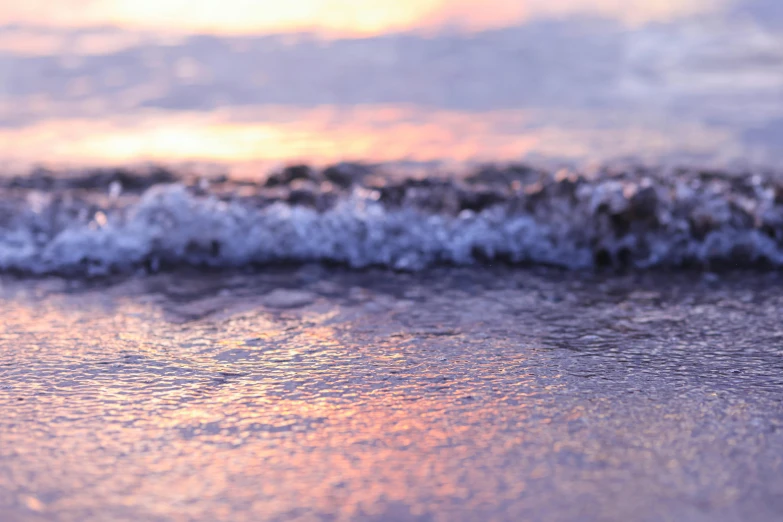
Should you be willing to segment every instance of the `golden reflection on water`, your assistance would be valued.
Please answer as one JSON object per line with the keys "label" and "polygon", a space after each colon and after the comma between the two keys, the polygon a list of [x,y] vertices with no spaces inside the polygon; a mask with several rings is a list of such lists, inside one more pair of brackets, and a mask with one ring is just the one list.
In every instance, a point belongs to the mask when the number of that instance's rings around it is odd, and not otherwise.
{"label": "golden reflection on water", "polygon": [[268,122],[238,121],[228,114],[172,114],[149,112],[142,116],[96,119],[65,119],[45,121],[20,128],[0,129],[0,158],[8,162],[54,164],[95,165],[147,161],[174,163],[180,161],[213,161],[235,166],[240,176],[244,165],[267,162],[300,161],[319,164],[343,160],[395,161],[400,160],[500,161],[520,159],[532,153],[555,157],[600,159],[632,154],[655,157],[686,150],[692,152],[733,151],[735,137],[727,130],[694,123],[658,121],[649,126],[647,116],[637,125],[595,128],[591,112],[567,111],[506,110],[477,113],[427,109],[408,106],[350,107],[328,107],[310,110],[280,109],[267,114]]}
{"label": "golden reflection on water", "polygon": [[7,2],[0,9],[0,24],[28,24],[38,26],[54,26],[77,27],[110,25],[134,29],[149,29],[177,33],[201,32],[218,33],[252,33],[314,30],[343,35],[363,35],[413,29],[424,29],[451,26],[473,29],[508,26],[532,18],[578,14],[605,16],[633,24],[665,20],[715,9],[724,2],[710,0],[412,0],[294,0],[286,2],[247,0],[213,0],[197,2],[182,0],[102,0],[86,2],[79,0],[63,0],[53,3],[47,0],[29,0],[25,2]]}

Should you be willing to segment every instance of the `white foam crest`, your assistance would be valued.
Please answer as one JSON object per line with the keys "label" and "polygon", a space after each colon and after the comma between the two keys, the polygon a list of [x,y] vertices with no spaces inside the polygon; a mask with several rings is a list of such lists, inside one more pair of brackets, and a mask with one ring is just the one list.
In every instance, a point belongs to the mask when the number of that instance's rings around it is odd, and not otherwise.
{"label": "white foam crest", "polygon": [[99,274],[157,263],[226,266],[292,261],[333,261],[355,267],[378,265],[413,270],[444,262],[462,264],[475,262],[475,252],[481,252],[481,257],[491,259],[502,253],[517,262],[536,262],[572,266],[590,266],[590,252],[575,248],[529,216],[509,216],[501,209],[489,209],[477,214],[460,216],[428,215],[413,209],[390,210],[375,200],[354,194],[324,212],[280,202],[262,208],[191,195],[183,185],[154,186],[125,211],[110,214],[102,227],[94,221],[72,224],[43,245],[36,241],[30,227],[11,230],[0,239],[0,269],[39,273],[73,271]]}
{"label": "white foam crest", "polygon": [[[267,263],[323,261],[340,263],[352,267],[383,266],[395,269],[416,270],[441,263],[466,264],[503,260],[518,263],[554,265],[569,268],[586,268],[606,262],[641,268],[719,263],[742,266],[760,263],[783,267],[779,207],[768,194],[753,203],[755,209],[744,213],[731,209],[726,195],[688,196],[658,188],[654,225],[649,224],[650,209],[636,218],[629,214],[643,208],[631,200],[621,184],[610,181],[583,185],[572,195],[547,194],[535,210],[527,210],[512,198],[476,211],[434,212],[412,204],[395,205],[379,200],[376,193],[356,187],[324,210],[277,200],[269,205],[246,198],[201,194],[183,184],[157,184],[123,206],[83,202],[64,208],[55,196],[40,204],[0,208],[13,217],[0,222],[0,271],[18,271],[37,274],[62,273],[94,275],[178,265],[233,267]],[[731,194],[732,201],[742,201],[737,194]],[[610,220],[619,216],[619,226]]]}

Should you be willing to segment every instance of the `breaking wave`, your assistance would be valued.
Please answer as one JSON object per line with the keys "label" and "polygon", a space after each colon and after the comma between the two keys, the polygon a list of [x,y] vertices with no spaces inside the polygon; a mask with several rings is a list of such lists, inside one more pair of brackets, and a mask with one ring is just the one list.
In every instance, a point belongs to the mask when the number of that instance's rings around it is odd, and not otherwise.
{"label": "breaking wave", "polygon": [[576,269],[606,266],[628,268],[678,267],[735,268],[783,266],[783,181],[775,174],[643,168],[605,169],[589,173],[566,170],[554,172],[523,166],[487,166],[460,177],[403,178],[386,174],[381,167],[341,163],[320,171],[306,166],[291,166],[259,182],[183,177],[157,167],[146,171],[104,170],[69,177],[42,172],[0,181],[0,270],[36,274],[95,275],[178,266],[235,267],[286,262],[332,262],[354,267],[380,266],[403,270],[416,270],[439,264],[474,264],[500,262],[549,265]]}

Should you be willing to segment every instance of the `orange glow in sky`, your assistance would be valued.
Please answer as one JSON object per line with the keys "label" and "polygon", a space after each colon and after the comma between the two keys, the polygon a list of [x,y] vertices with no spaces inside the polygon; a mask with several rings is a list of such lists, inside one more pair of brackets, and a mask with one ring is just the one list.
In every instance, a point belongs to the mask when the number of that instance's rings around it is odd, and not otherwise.
{"label": "orange glow in sky", "polygon": [[114,25],[125,28],[158,30],[166,32],[253,33],[310,30],[341,34],[374,34],[391,31],[452,26],[473,29],[506,26],[531,18],[577,14],[606,16],[631,24],[670,19],[713,9],[724,0],[371,0],[133,0],[27,0],[23,2],[5,2],[0,8],[0,24],[78,27],[101,25]]}

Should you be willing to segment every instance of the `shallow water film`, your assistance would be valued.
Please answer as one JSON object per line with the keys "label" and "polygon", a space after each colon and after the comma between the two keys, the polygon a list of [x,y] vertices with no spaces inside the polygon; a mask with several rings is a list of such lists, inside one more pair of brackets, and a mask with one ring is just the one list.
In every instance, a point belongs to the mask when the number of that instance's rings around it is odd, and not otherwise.
{"label": "shallow water film", "polygon": [[177,520],[342,520],[771,521],[783,518],[783,295],[781,274],[593,274],[496,268],[439,268],[412,274],[305,266],[246,273],[177,272],[109,282],[2,278],[0,289],[0,510],[2,521]]}

